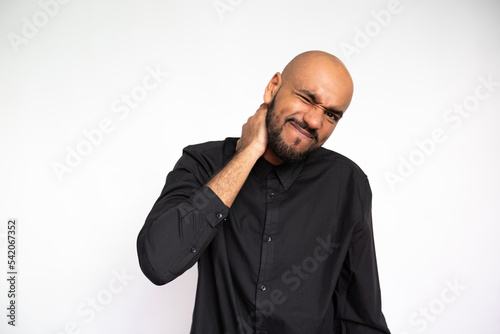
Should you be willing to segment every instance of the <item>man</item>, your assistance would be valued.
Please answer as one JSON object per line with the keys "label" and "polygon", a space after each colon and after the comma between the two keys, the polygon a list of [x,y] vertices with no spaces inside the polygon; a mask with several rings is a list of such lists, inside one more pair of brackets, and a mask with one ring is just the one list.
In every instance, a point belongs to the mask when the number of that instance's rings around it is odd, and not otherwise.
{"label": "man", "polygon": [[321,51],[309,51],[296,56],[281,73],[276,73],[265,88],[264,102],[253,116],[243,125],[241,137],[185,147],[181,158],[167,177],[165,186],[139,234],[137,245],[141,270],[156,285],[168,283],[198,262],[198,283],[191,334],[234,334],[247,333],[270,334],[389,333],[382,311],[371,219],[371,191],[365,174],[349,159],[321,147],[330,136],[349,105],[352,97],[353,84],[347,69],[337,57]]}

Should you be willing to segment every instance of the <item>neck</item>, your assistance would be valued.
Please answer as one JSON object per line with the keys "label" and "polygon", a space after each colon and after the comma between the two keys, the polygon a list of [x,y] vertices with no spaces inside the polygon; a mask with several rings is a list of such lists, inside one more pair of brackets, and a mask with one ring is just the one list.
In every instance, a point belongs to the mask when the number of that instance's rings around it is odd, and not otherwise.
{"label": "neck", "polygon": [[264,159],[265,159],[269,162],[274,165],[281,165],[284,161],[278,157],[276,155],[270,148],[269,145],[266,149],[265,153],[263,155]]}

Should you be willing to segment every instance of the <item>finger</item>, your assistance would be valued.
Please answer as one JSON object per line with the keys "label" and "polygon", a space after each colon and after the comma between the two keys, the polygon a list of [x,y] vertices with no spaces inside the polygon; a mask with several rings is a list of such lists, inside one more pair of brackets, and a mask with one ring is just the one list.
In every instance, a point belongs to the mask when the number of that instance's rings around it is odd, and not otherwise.
{"label": "finger", "polygon": [[258,111],[262,111],[262,110],[267,112],[268,106],[268,104],[264,103],[262,103],[259,107]]}
{"label": "finger", "polygon": [[266,104],[261,104],[261,105],[257,111],[256,114],[256,116],[262,119],[263,118],[267,115],[268,107],[268,105]]}

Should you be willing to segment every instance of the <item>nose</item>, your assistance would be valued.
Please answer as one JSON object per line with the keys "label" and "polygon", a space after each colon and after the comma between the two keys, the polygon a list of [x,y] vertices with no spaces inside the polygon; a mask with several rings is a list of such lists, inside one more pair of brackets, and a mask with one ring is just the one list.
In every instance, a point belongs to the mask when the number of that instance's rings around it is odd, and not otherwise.
{"label": "nose", "polygon": [[317,129],[321,128],[322,123],[323,119],[323,111],[322,109],[315,106],[313,106],[304,114],[303,118],[310,128],[313,129],[317,130]]}

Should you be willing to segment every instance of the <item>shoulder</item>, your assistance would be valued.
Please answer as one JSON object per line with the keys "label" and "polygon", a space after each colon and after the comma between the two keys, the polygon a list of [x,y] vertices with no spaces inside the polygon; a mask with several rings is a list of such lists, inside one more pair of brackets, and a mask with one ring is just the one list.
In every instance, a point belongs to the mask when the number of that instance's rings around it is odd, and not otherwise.
{"label": "shoulder", "polygon": [[183,162],[186,162],[194,168],[204,170],[209,176],[221,169],[234,153],[238,138],[226,138],[225,140],[213,141],[186,146],[183,150],[183,154],[180,160],[181,164],[177,163],[180,168]]}
{"label": "shoulder", "polygon": [[333,171],[339,172],[340,171],[351,175],[356,178],[366,180],[367,176],[361,168],[353,161],[347,157],[341,154],[331,150],[322,147],[311,153],[307,159],[307,162],[313,164],[324,165],[324,168],[330,169]]}
{"label": "shoulder", "polygon": [[308,163],[316,165],[323,173],[329,175],[328,179],[334,180],[336,185],[343,185],[344,194],[350,194],[359,200],[359,203],[366,209],[370,208],[370,205],[372,193],[368,177],[364,172],[355,162],[343,155],[331,150],[322,147],[311,153],[308,158]]}
{"label": "shoulder", "polygon": [[234,154],[234,152],[238,138],[227,137],[226,139],[217,141],[212,141],[196,144],[186,146],[183,150],[183,153],[188,154],[203,156],[217,156],[230,155]]}

